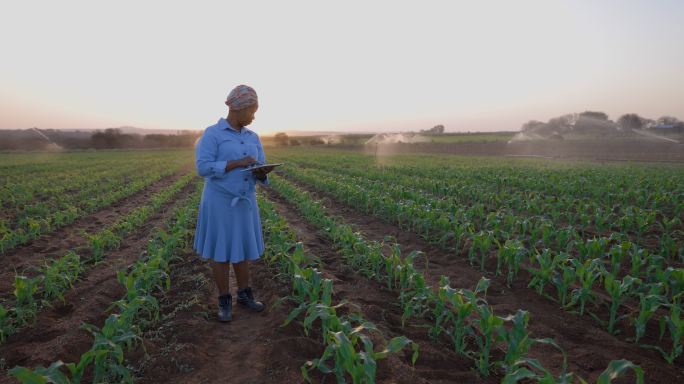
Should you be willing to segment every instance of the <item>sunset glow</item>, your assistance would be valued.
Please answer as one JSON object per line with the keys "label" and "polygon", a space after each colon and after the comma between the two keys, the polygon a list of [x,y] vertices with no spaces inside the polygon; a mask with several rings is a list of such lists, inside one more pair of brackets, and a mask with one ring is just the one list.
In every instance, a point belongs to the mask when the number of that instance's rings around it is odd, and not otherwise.
{"label": "sunset glow", "polygon": [[684,118],[684,48],[684,1],[513,1],[342,2],[333,4],[321,2],[195,2],[184,5],[158,1],[123,1],[5,2],[0,22],[3,50],[0,66],[0,128],[104,128],[128,125],[144,128],[203,129],[227,113],[223,101],[232,87],[242,83],[252,85],[260,96],[260,108],[252,128],[264,134],[288,130],[331,131],[388,131],[419,130],[443,123],[449,131],[517,130],[528,119],[544,120],[566,113],[597,109],[614,118],[631,111],[654,119],[665,114]]}

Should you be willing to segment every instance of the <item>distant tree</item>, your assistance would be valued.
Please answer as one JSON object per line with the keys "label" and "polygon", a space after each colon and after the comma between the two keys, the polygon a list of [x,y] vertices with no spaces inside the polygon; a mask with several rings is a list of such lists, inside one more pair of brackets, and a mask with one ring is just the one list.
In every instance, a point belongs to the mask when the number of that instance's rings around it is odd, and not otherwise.
{"label": "distant tree", "polygon": [[576,120],[576,114],[567,114],[562,116],[550,119],[546,125],[552,130],[561,131],[568,127],[573,126]]}
{"label": "distant tree", "polygon": [[522,125],[521,130],[523,132],[529,131],[534,129],[545,125],[543,122],[535,120],[530,120]]}
{"label": "distant tree", "polygon": [[437,125],[430,129],[426,130],[421,130],[420,133],[425,134],[432,135],[436,135],[443,134],[445,130],[445,128],[444,126],[440,124],[441,125]]}
{"label": "distant tree", "polygon": [[645,125],[648,120],[643,118],[636,114],[626,114],[619,117],[617,123],[621,128],[626,129],[642,129]]}
{"label": "distant tree", "polygon": [[290,140],[288,135],[285,133],[280,132],[282,133],[277,133],[274,138],[275,143],[280,146],[286,146],[288,145]]}
{"label": "distant tree", "polygon": [[655,123],[660,126],[670,126],[673,132],[684,132],[684,123],[675,117],[669,116],[663,116],[658,118]]}
{"label": "distant tree", "polygon": [[603,112],[593,111],[586,111],[581,113],[580,112],[580,117],[584,117],[608,121],[608,116],[607,114]]}
{"label": "distant tree", "polygon": [[656,120],[656,123],[660,125],[669,125],[676,126],[683,123],[681,121],[675,117],[669,116],[662,116]]}

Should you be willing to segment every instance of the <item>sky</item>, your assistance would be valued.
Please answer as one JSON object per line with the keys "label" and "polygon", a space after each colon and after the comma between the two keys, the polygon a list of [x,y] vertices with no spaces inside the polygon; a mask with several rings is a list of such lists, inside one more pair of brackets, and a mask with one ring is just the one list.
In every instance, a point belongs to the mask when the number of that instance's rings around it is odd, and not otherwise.
{"label": "sky", "polygon": [[266,134],[284,131],[345,131],[350,132],[415,131],[443,123],[448,132],[518,130],[526,120],[545,120],[562,114],[589,110],[604,111],[614,120],[626,112],[654,118],[669,114],[684,120],[684,0],[476,1],[208,1],[12,1],[0,0],[0,129],[31,128],[103,128],[125,126],[156,129],[204,129],[226,114],[225,97],[236,84],[249,84],[258,91],[260,107],[251,129]]}

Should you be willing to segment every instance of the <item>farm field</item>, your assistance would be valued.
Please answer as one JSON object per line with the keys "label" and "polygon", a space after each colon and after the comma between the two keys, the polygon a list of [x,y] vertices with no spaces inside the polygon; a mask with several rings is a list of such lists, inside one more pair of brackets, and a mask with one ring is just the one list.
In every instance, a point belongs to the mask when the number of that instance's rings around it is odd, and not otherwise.
{"label": "farm field", "polygon": [[193,150],[92,152],[53,154],[0,154],[0,257],[4,258],[0,272],[0,383],[26,382],[253,383],[302,382],[457,383],[534,382],[684,382],[684,225],[684,169],[681,165],[601,164],[542,160],[411,154],[377,158],[357,152],[308,148],[268,148],[268,161],[286,162],[258,194],[267,252],[253,267],[253,288],[268,307],[262,314],[250,314],[236,308],[232,324],[216,322],[216,291],[209,266],[193,254],[191,247],[202,183],[194,170]]}

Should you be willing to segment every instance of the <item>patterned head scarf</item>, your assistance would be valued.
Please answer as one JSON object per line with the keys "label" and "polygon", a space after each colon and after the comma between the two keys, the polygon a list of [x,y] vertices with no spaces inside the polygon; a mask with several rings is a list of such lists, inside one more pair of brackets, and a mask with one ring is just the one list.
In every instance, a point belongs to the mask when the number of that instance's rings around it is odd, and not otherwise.
{"label": "patterned head scarf", "polygon": [[229,94],[225,103],[231,109],[236,110],[240,110],[249,107],[258,103],[257,95],[254,89],[246,85],[237,85]]}

